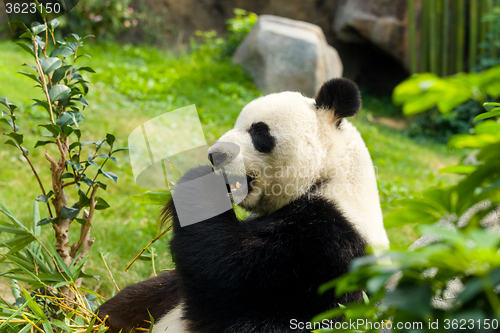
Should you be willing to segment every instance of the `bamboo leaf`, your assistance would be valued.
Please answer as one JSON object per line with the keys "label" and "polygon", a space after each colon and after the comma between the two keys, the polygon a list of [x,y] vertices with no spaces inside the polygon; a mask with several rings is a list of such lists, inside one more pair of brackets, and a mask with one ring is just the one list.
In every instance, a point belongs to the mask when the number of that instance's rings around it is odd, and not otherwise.
{"label": "bamboo leaf", "polygon": [[45,320],[42,324],[42,325],[44,328],[46,333],[54,333],[50,322],[47,320]]}
{"label": "bamboo leaf", "polygon": [[29,294],[24,287],[21,286],[22,292],[25,299],[28,299],[27,303],[29,308],[30,308],[37,317],[42,319],[43,320],[47,320],[47,318],[45,314],[42,309],[41,309],[33,298]]}
{"label": "bamboo leaf", "polygon": [[0,233],[3,232],[15,234],[21,235],[25,235],[29,233],[25,230],[17,228],[9,227],[0,225]]}
{"label": "bamboo leaf", "polygon": [[7,325],[8,325],[10,321],[19,316],[22,311],[23,313],[24,308],[28,306],[28,302],[32,300],[33,298],[34,297],[29,297],[26,302],[9,317],[2,323],[0,325],[0,329],[1,329]]}
{"label": "bamboo leaf", "polygon": [[72,275],[70,270],[69,268],[62,259],[52,243],[48,242],[50,243],[47,243],[47,248],[54,259],[55,259],[58,266],[61,270],[63,270],[66,275],[65,278],[67,278],[71,279]]}
{"label": "bamboo leaf", "polygon": [[19,333],[26,333],[34,326],[31,324],[27,324],[24,328],[19,331]]}
{"label": "bamboo leaf", "polygon": [[86,329],[85,333],[91,333],[94,325],[97,318],[97,316],[95,316],[89,324],[88,328]]}
{"label": "bamboo leaf", "polygon": [[35,237],[30,233],[26,233],[28,234],[18,236],[3,242],[0,242],[0,247],[6,247],[10,249],[9,254],[12,253],[16,252],[21,249],[35,240]]}
{"label": "bamboo leaf", "polygon": [[47,265],[43,257],[41,257],[39,253],[37,253],[28,247],[27,246],[26,250],[29,254],[30,253],[33,258],[37,264],[40,272],[47,274],[54,274],[53,270],[48,266]]}
{"label": "bamboo leaf", "polygon": [[55,319],[52,319],[51,322],[51,324],[63,330],[68,332],[72,332],[72,329],[67,325],[63,322],[59,320]]}
{"label": "bamboo leaf", "polygon": [[4,213],[7,217],[19,227],[23,229],[27,230],[25,226],[15,218],[8,208],[4,205],[2,201],[0,199],[0,212]]}
{"label": "bamboo leaf", "polygon": [[169,191],[165,191],[149,192],[149,191],[142,194],[134,196],[127,198],[127,200],[131,200],[131,201],[144,204],[157,205],[164,205],[170,201],[171,197],[171,192]]}

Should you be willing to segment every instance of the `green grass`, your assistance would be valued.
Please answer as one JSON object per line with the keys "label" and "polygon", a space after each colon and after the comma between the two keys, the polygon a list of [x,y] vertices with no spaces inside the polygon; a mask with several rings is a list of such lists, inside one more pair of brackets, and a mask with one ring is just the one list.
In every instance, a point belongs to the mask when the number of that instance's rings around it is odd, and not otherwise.
{"label": "green grass", "polygon": [[[196,104],[208,143],[216,141],[218,137],[231,128],[241,108],[260,94],[246,74],[228,61],[193,55],[182,55],[175,57],[165,52],[146,47],[88,45],[84,49],[93,59],[82,58],[82,62],[94,68],[98,73],[86,76],[94,83],[88,96],[90,107],[84,111],[86,121],[81,124],[84,141],[104,138],[106,133],[113,133],[123,140],[124,146],[131,131],[145,121],[163,113],[187,105]],[[100,280],[93,282],[91,287],[108,296],[114,292],[111,281],[98,252],[109,253],[107,261],[120,288],[148,277],[152,272],[151,263],[138,261],[127,274],[123,270],[127,264],[158,232],[156,221],[159,211],[159,207],[138,204],[125,199],[145,191],[135,185],[127,153],[122,153],[116,166],[110,163],[108,171],[114,171],[119,177],[117,185],[108,183],[108,190],[103,196],[112,207],[107,210],[96,212],[91,236],[96,237],[87,266],[88,273],[100,275]],[[391,108],[386,101],[378,102],[373,97],[366,109],[354,120],[369,148],[377,171],[383,209],[386,213],[394,200],[414,195],[429,186],[442,182],[449,183],[451,179],[438,174],[438,168],[456,163],[458,157],[441,145],[417,143],[397,131],[370,122],[367,113],[383,113],[382,109]],[[45,183],[49,182],[48,163],[43,157],[45,147],[55,155],[49,146],[33,149],[42,132],[36,125],[47,116],[43,110],[31,107],[30,97],[41,97],[39,91],[31,87],[31,82],[15,71],[26,70],[19,65],[32,61],[25,53],[10,42],[2,41],[0,45],[0,76],[3,82],[0,86],[0,95],[21,107],[18,124],[25,135],[25,145],[30,151],[31,158]],[[41,193],[28,165],[12,146],[0,145],[0,198],[21,220],[29,221],[34,198]],[[411,227],[388,231],[395,247],[405,247],[416,237]],[[166,238],[155,243],[156,251],[160,253],[156,261],[157,269],[171,268]],[[50,226],[45,226],[45,232],[52,237]],[[1,131],[7,130],[2,123]],[[43,216],[46,208],[41,206]],[[77,233],[76,225],[73,234]]]}

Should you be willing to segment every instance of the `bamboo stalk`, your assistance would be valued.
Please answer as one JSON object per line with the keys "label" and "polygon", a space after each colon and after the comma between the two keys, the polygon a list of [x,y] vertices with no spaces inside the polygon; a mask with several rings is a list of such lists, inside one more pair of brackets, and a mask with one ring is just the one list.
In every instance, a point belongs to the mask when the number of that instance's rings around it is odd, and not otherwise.
{"label": "bamboo stalk", "polygon": [[[494,37],[490,39],[491,57],[493,58],[497,58],[497,48],[494,44],[494,41],[497,39]],[[492,22],[491,24],[490,31],[492,35],[493,35],[499,31],[495,31],[495,26]],[[495,0],[493,4],[492,5],[492,10],[494,6],[495,7],[500,6],[500,1],[496,0]]]}
{"label": "bamboo stalk", "polygon": [[466,11],[465,0],[457,0],[457,51],[456,72],[460,72],[464,71],[465,41],[466,16]]}
{"label": "bamboo stalk", "polygon": [[420,62],[420,71],[425,72],[429,70],[429,14],[429,10],[430,0],[422,0],[421,16],[422,16],[421,24],[420,45],[421,43]]}
{"label": "bamboo stalk", "polygon": [[[481,0],[480,3],[479,14],[478,19],[479,17],[479,29],[480,27],[479,36],[479,41],[480,45],[482,45],[486,42],[487,38],[487,26],[485,22],[482,22],[482,19],[488,12],[487,8],[487,4],[488,0]],[[478,48],[478,52],[480,55],[484,55],[486,49],[482,46]]]}
{"label": "bamboo stalk", "polygon": [[417,48],[417,34],[416,17],[415,4],[415,0],[408,0],[408,13],[409,35],[410,59],[410,69],[412,74],[418,73],[418,62],[417,57],[418,59]]}
{"label": "bamboo stalk", "polygon": [[472,71],[477,62],[478,37],[478,14],[479,16],[478,0],[470,0],[469,19],[470,24],[469,25],[469,62],[468,67],[469,71]]}
{"label": "bamboo stalk", "polygon": [[456,0],[452,0],[450,4],[450,20],[449,53],[449,73],[452,74],[456,73],[457,49],[457,43],[458,45],[457,36],[457,21],[458,19],[456,14],[457,12],[457,4]]}
{"label": "bamboo stalk", "polygon": [[443,45],[442,52],[442,61],[441,65],[442,67],[441,76],[445,76],[449,74],[449,50],[450,46],[449,39],[450,24],[449,7],[449,0],[443,0],[442,6],[442,47]]}
{"label": "bamboo stalk", "polygon": [[429,0],[429,30],[430,34],[429,37],[430,45],[429,50],[430,72],[438,74],[438,56],[437,58],[438,50],[438,40],[437,38],[438,34],[437,29],[438,31],[437,12],[437,0]]}
{"label": "bamboo stalk", "polygon": [[[485,53],[489,53],[491,57],[493,53],[494,46],[491,42],[491,38],[488,36],[492,34],[493,23],[488,21],[489,22],[484,22],[484,26],[486,31],[486,36],[485,38],[486,42],[489,42],[489,49],[486,48],[484,49]],[[494,5],[493,0],[485,0],[485,14],[488,14],[492,12],[493,6]]]}
{"label": "bamboo stalk", "polygon": [[436,56],[437,70],[436,74],[441,75],[443,70],[442,63],[442,54],[441,54],[444,43],[443,36],[443,20],[444,0],[436,0],[436,5],[435,9],[436,17]]}

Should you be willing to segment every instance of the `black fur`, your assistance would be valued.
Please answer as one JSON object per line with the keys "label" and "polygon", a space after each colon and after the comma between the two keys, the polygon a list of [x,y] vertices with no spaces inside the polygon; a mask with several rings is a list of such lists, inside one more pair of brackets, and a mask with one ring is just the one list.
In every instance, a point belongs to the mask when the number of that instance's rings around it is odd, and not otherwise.
{"label": "black fur", "polygon": [[[191,324],[191,329],[198,333],[211,333],[232,332],[245,333],[270,332],[274,333],[295,332],[307,332],[290,328],[290,319],[307,322],[321,312],[342,304],[362,300],[361,292],[348,293],[337,300],[332,290],[321,297],[317,294],[318,286],[347,272],[353,259],[364,255],[365,242],[334,204],[323,199],[305,196],[268,216],[239,221],[232,210],[196,224],[181,227],[177,218],[174,205],[171,201],[164,211],[165,217],[173,216],[174,234],[171,245],[180,279],[180,287],[186,307],[185,315]],[[201,166],[186,173],[182,181],[194,179],[212,172],[211,167]],[[173,199],[188,200],[195,194],[184,192],[178,185]],[[198,203],[197,207],[210,207],[211,202]]]}
{"label": "black fur", "polygon": [[176,271],[172,271],[127,287],[115,296],[103,304],[99,309],[99,317],[103,319],[108,316],[106,323],[110,328],[106,333],[116,333],[120,332],[125,333],[132,331],[136,327],[150,328],[148,310],[157,322],[164,314],[174,308],[179,304],[180,298],[178,283],[178,277]]}
{"label": "black fur", "polygon": [[[196,224],[181,227],[172,201],[164,207],[163,215],[165,220],[173,218],[174,234],[171,244],[171,249],[175,259],[177,270],[128,287],[100,307],[99,316],[109,315],[108,323],[111,327],[110,333],[117,333],[122,327],[126,333],[136,326],[147,328],[148,308],[156,321],[182,301],[185,305],[185,317],[190,324],[192,331],[198,333],[289,333],[305,333],[309,330],[291,330],[290,320],[295,319],[301,322],[308,322],[316,315],[339,304],[363,301],[360,290],[336,298],[332,290],[319,297],[317,290],[320,285],[347,272],[353,259],[364,255],[365,242],[350,223],[332,203],[320,198],[311,198],[307,194],[271,215],[239,221],[232,210]],[[210,166],[201,166],[188,171],[178,183],[173,200],[188,200],[194,196],[194,188],[178,186],[184,182],[203,176],[213,171]],[[203,209],[214,204],[211,197],[201,195],[209,199],[205,202],[197,202],[195,209]],[[201,188],[197,192],[209,192],[211,189]]]}
{"label": "black fur", "polygon": [[353,116],[358,112],[361,106],[361,98],[359,90],[356,84],[351,80],[343,78],[336,78],[325,82],[319,91],[315,99],[317,108],[322,108],[334,111],[334,113],[337,117],[342,118]]}
{"label": "black fur", "polygon": [[270,153],[276,145],[275,138],[270,134],[270,130],[267,124],[263,122],[258,122],[252,124],[249,130],[252,140],[254,146],[256,150],[262,153]]}

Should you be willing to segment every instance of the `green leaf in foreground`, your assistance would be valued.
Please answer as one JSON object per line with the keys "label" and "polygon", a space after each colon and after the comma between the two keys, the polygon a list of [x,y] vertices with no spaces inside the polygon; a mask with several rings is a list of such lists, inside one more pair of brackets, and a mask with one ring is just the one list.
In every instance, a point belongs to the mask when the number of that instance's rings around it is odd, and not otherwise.
{"label": "green leaf in foreground", "polygon": [[12,132],[10,133],[5,135],[10,137],[15,140],[18,145],[21,145],[23,142],[23,135],[18,133]]}
{"label": "green leaf in foreground", "polygon": [[25,289],[21,286],[24,298],[27,300],[28,307],[30,308],[37,317],[43,320],[47,320],[47,318],[45,314],[41,308],[40,308],[36,302]]}
{"label": "green leaf in foreground", "polygon": [[16,42],[14,43],[16,44],[22,48],[27,52],[30,53],[34,58],[35,56],[35,54],[33,46],[27,44],[21,41]]}
{"label": "green leaf in foreground", "polygon": [[18,107],[15,105],[10,103],[7,98],[0,97],[0,104],[4,105],[5,106],[11,111],[15,110]]}
{"label": "green leaf in foreground", "polygon": [[63,206],[60,213],[61,214],[61,218],[66,219],[72,219],[79,215],[79,211],[80,213],[79,209],[71,207]]}
{"label": "green leaf in foreground", "polygon": [[97,201],[95,207],[96,210],[103,210],[109,208],[110,206],[103,198],[99,197],[97,197],[96,200]]}
{"label": "green leaf in foreground", "polygon": [[73,125],[80,122],[84,121],[85,119],[84,115],[82,113],[75,111],[68,111],[60,115],[59,118],[56,120],[56,124],[60,126],[60,127],[64,127],[66,125],[72,126]]}
{"label": "green leaf in foreground", "polygon": [[39,127],[43,127],[47,129],[55,137],[56,137],[61,134],[61,130],[60,127],[54,124],[48,124],[46,125],[38,125]]}
{"label": "green leaf in foreground", "polygon": [[42,60],[41,63],[42,71],[46,74],[48,74],[54,71],[59,68],[62,64],[62,62],[59,58],[55,57],[49,57],[49,58]]}
{"label": "green leaf in foreground", "polygon": [[52,87],[49,91],[49,96],[52,101],[56,101],[63,100],[69,97],[71,92],[71,89],[65,85],[60,85],[60,84]]}
{"label": "green leaf in foreground", "polygon": [[480,120],[496,117],[499,117],[500,115],[500,108],[496,108],[491,111],[483,113],[475,117],[473,121],[476,122]]}
{"label": "green leaf in foreground", "polygon": [[62,46],[53,50],[50,55],[51,57],[55,57],[60,56],[65,57],[73,55],[74,53],[72,49],[66,46]]}
{"label": "green leaf in foreground", "polygon": [[57,221],[57,218],[45,218],[41,220],[36,224],[39,226],[45,225]]}
{"label": "green leaf in foreground", "polygon": [[112,172],[107,172],[100,170],[100,173],[104,174],[102,175],[104,176],[112,180],[113,180],[114,183],[117,183],[117,180],[118,176]]}
{"label": "green leaf in foreground", "polygon": [[168,203],[171,198],[171,192],[169,191],[159,191],[151,192],[153,191],[149,191],[139,195],[133,196],[126,199],[137,203],[155,205],[164,205]]}

